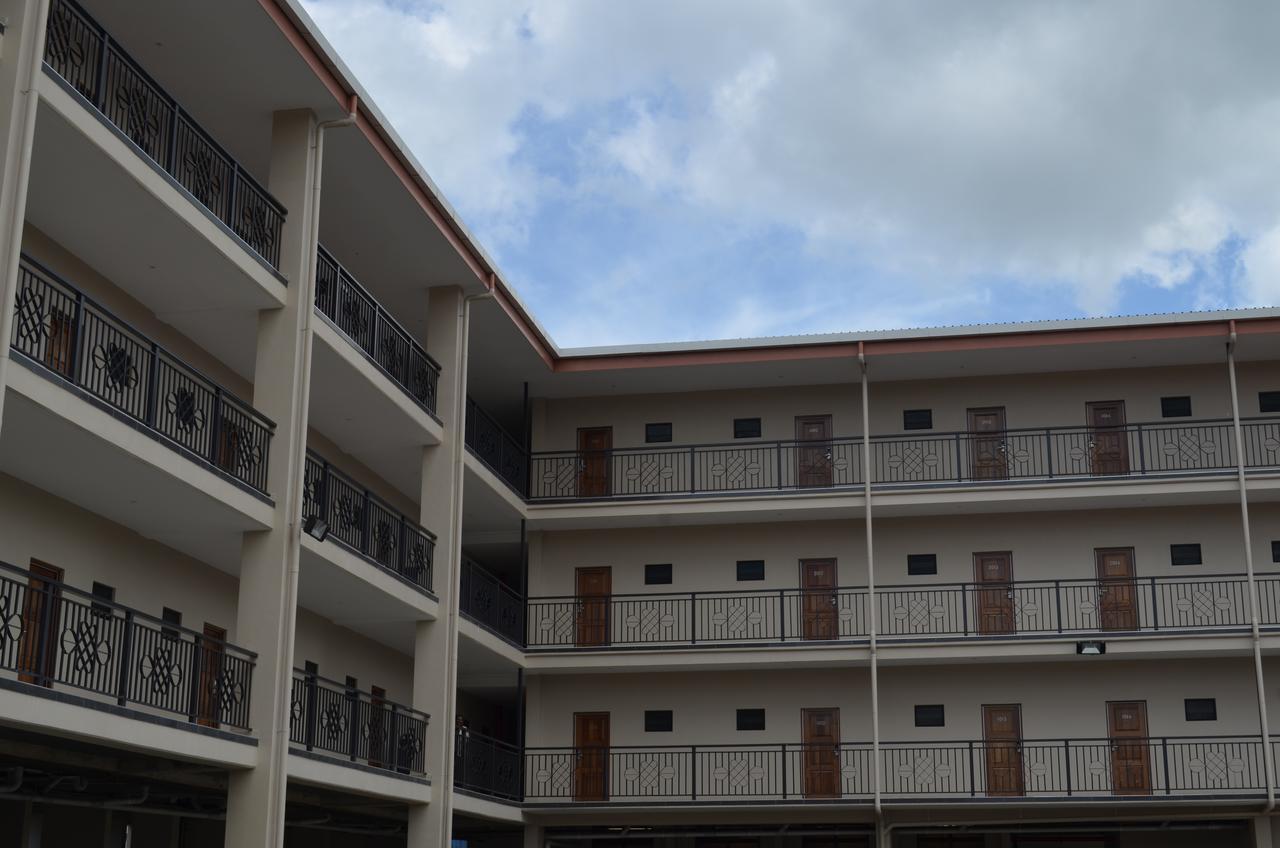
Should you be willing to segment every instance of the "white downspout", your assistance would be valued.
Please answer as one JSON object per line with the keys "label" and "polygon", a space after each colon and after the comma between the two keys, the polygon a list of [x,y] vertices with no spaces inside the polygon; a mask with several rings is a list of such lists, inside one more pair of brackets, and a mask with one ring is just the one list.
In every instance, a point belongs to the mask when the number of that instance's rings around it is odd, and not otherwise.
{"label": "white downspout", "polygon": [[863,342],[859,342],[858,353],[861,375],[861,403],[863,458],[864,526],[867,566],[867,587],[871,701],[873,770],[873,801],[877,832],[877,846],[880,842],[882,814],[881,791],[881,771],[878,690],[877,645],[877,611],[873,549],[872,520],[872,474],[870,442],[868,372]]}
{"label": "white downspout", "polygon": [[1251,636],[1263,751],[1263,758],[1267,789],[1267,803],[1263,811],[1264,816],[1271,814],[1276,806],[1274,761],[1270,743],[1268,712],[1261,652],[1259,604],[1254,572],[1244,457],[1244,445],[1239,413],[1237,384],[1234,353],[1237,340],[1235,321],[1231,319],[1227,348],[1227,357],[1236,459],[1236,466],[1244,545],[1244,553],[1250,609]]}

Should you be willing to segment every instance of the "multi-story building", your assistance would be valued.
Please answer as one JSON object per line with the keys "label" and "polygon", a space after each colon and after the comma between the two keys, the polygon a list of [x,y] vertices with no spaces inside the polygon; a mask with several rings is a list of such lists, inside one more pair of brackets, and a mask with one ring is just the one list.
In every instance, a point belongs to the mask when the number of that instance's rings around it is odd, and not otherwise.
{"label": "multi-story building", "polygon": [[218,3],[0,0],[0,258],[0,846],[224,846],[555,846],[721,848],[1274,846],[1280,617],[1280,310],[567,351],[551,343],[294,0]]}

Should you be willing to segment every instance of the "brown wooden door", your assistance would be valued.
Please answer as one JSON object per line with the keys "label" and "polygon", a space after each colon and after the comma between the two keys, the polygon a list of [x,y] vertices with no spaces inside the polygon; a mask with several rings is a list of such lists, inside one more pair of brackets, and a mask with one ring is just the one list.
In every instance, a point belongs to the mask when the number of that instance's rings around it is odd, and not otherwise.
{"label": "brown wooden door", "polygon": [[839,710],[834,708],[802,709],[803,753],[804,769],[803,776],[805,796],[813,798],[840,797],[840,739]]}
{"label": "brown wooden door", "polygon": [[1138,630],[1137,599],[1137,590],[1133,548],[1107,548],[1094,550],[1098,583],[1098,605],[1101,630]]}
{"label": "brown wooden door", "polygon": [[986,769],[986,791],[989,796],[1020,796],[1024,794],[1022,759],[1022,740],[1019,704],[1005,705],[983,705],[984,742]]}
{"label": "brown wooden door", "polygon": [[578,452],[579,458],[578,497],[604,497],[610,495],[610,477],[609,473],[612,445],[612,427],[598,427],[596,428],[579,428],[578,433]]}
{"label": "brown wooden door", "polygon": [[800,487],[829,487],[833,484],[832,463],[832,418],[829,414],[817,416],[796,416],[795,421],[796,455],[796,484]]}
{"label": "brown wooden door", "polygon": [[1005,408],[1001,407],[968,409],[971,475],[976,480],[1008,478]]}
{"label": "brown wooden door", "polygon": [[608,799],[608,768],[610,736],[610,713],[574,713],[575,726],[574,737],[575,758],[574,771],[574,799],[578,801],[603,801]]}
{"label": "brown wooden door", "polygon": [[609,644],[609,632],[611,585],[611,567],[593,567],[576,569],[576,646],[599,646]]}
{"label": "brown wooden door", "polygon": [[30,575],[23,605],[21,637],[19,643],[19,679],[24,682],[33,683],[51,688],[55,669],[60,613],[60,590],[64,573],[63,569],[32,559],[29,566]]}
{"label": "brown wooden door", "polygon": [[837,564],[834,558],[820,559],[804,559],[800,561],[802,598],[803,638],[815,640],[838,639],[837,594]]}
{"label": "brown wooden door", "polygon": [[384,764],[383,755],[387,748],[387,740],[390,729],[390,719],[387,713],[385,688],[377,686],[370,686],[370,707],[368,743],[368,762],[370,766],[381,768]]}
{"label": "brown wooden door", "polygon": [[1129,470],[1129,460],[1124,401],[1119,401],[1105,402],[1086,403],[1090,433],[1092,474],[1099,475],[1127,474]]}
{"label": "brown wooden door", "polygon": [[45,365],[68,379],[74,379],[72,372],[72,355],[75,337],[75,319],[71,313],[53,307],[49,320],[49,336],[46,344],[44,360]]}
{"label": "brown wooden door", "polygon": [[204,637],[201,642],[198,706],[198,724],[209,727],[218,727],[220,718],[220,703],[216,689],[218,680],[223,670],[223,646],[226,640],[226,629],[205,622],[203,630]]}
{"label": "brown wooden door", "polygon": [[1112,766],[1113,795],[1151,795],[1150,761],[1146,709],[1145,701],[1127,701],[1123,702],[1108,702],[1107,707]]}
{"label": "brown wooden door", "polygon": [[978,634],[1010,634],[1016,631],[1012,561],[1011,551],[998,552],[980,552],[974,554],[975,581],[978,585],[976,589],[977,630]]}

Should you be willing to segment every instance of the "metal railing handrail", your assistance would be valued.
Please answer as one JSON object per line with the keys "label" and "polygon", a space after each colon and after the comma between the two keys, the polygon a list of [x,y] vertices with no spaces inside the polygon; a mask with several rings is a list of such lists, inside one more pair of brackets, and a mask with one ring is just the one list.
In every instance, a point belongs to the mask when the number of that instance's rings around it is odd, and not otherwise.
{"label": "metal railing handrail", "polygon": [[[1026,737],[1015,740],[992,740],[969,738],[926,740],[882,740],[880,744],[913,747],[937,747],[945,745],[1001,745],[1014,741],[1018,744],[1059,744],[1064,742],[1090,744],[1111,743],[1118,739],[1127,742],[1176,741],[1181,742],[1232,740],[1261,741],[1259,734],[1203,734],[1199,735],[1177,734],[1148,734],[1147,736],[1119,737]],[[827,748],[837,745],[844,747],[871,746],[871,740],[844,740],[834,743],[774,742],[746,743],[691,743],[585,746],[568,745],[552,746],[524,746],[523,752],[601,750],[622,751],[639,750],[669,751],[674,749],[691,750],[777,750],[783,747],[792,750],[801,749]]]}
{"label": "metal railing handrail", "polygon": [[376,701],[388,708],[394,708],[397,712],[428,720],[430,714],[383,696],[375,696],[367,690],[356,687],[349,686],[345,683],[325,677],[317,673],[313,673],[294,667],[293,671],[295,679],[312,682],[335,691],[339,691],[348,695],[354,695],[364,700],[371,701]]}

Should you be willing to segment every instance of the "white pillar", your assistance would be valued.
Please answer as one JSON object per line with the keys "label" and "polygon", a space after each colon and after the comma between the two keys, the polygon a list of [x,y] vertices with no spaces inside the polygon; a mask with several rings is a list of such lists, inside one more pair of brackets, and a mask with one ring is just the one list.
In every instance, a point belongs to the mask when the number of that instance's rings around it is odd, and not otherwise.
{"label": "white pillar", "polygon": [[1251,823],[1252,845],[1256,848],[1276,848],[1275,836],[1280,834],[1274,834],[1270,816],[1262,815],[1252,818]]}
{"label": "white pillar", "polygon": [[252,728],[259,741],[257,768],[231,773],[224,844],[230,848],[275,848],[283,842],[289,741],[290,700],[300,538],[302,468],[305,456],[314,274],[316,194],[314,187],[319,168],[314,115],[306,109],[279,113],[274,116],[269,191],[289,210],[282,233],[280,271],[289,281],[285,308],[260,313],[254,381],[254,406],[276,423],[268,469],[268,490],[275,503],[273,527],[267,531],[247,533],[243,542],[235,642],[259,653],[253,679],[250,715]]}
{"label": "white pillar", "polygon": [[525,824],[523,834],[523,848],[543,848],[545,836],[544,829],[541,825]]}
{"label": "white pillar", "polygon": [[0,17],[6,24],[0,61],[0,136],[0,427],[2,427],[17,281],[38,100],[35,84],[42,60],[49,0],[0,0]]}
{"label": "white pillar", "polygon": [[418,624],[414,658],[414,707],[431,715],[426,737],[426,763],[433,790],[431,804],[409,808],[408,846],[412,848],[445,848],[451,843],[454,740],[458,587],[461,553],[462,452],[464,448],[465,353],[468,305],[460,288],[431,288],[428,303],[427,351],[442,365],[437,394],[437,414],[444,426],[443,443],[424,449],[421,486],[420,524],[436,534],[432,587],[440,602],[440,619]]}

